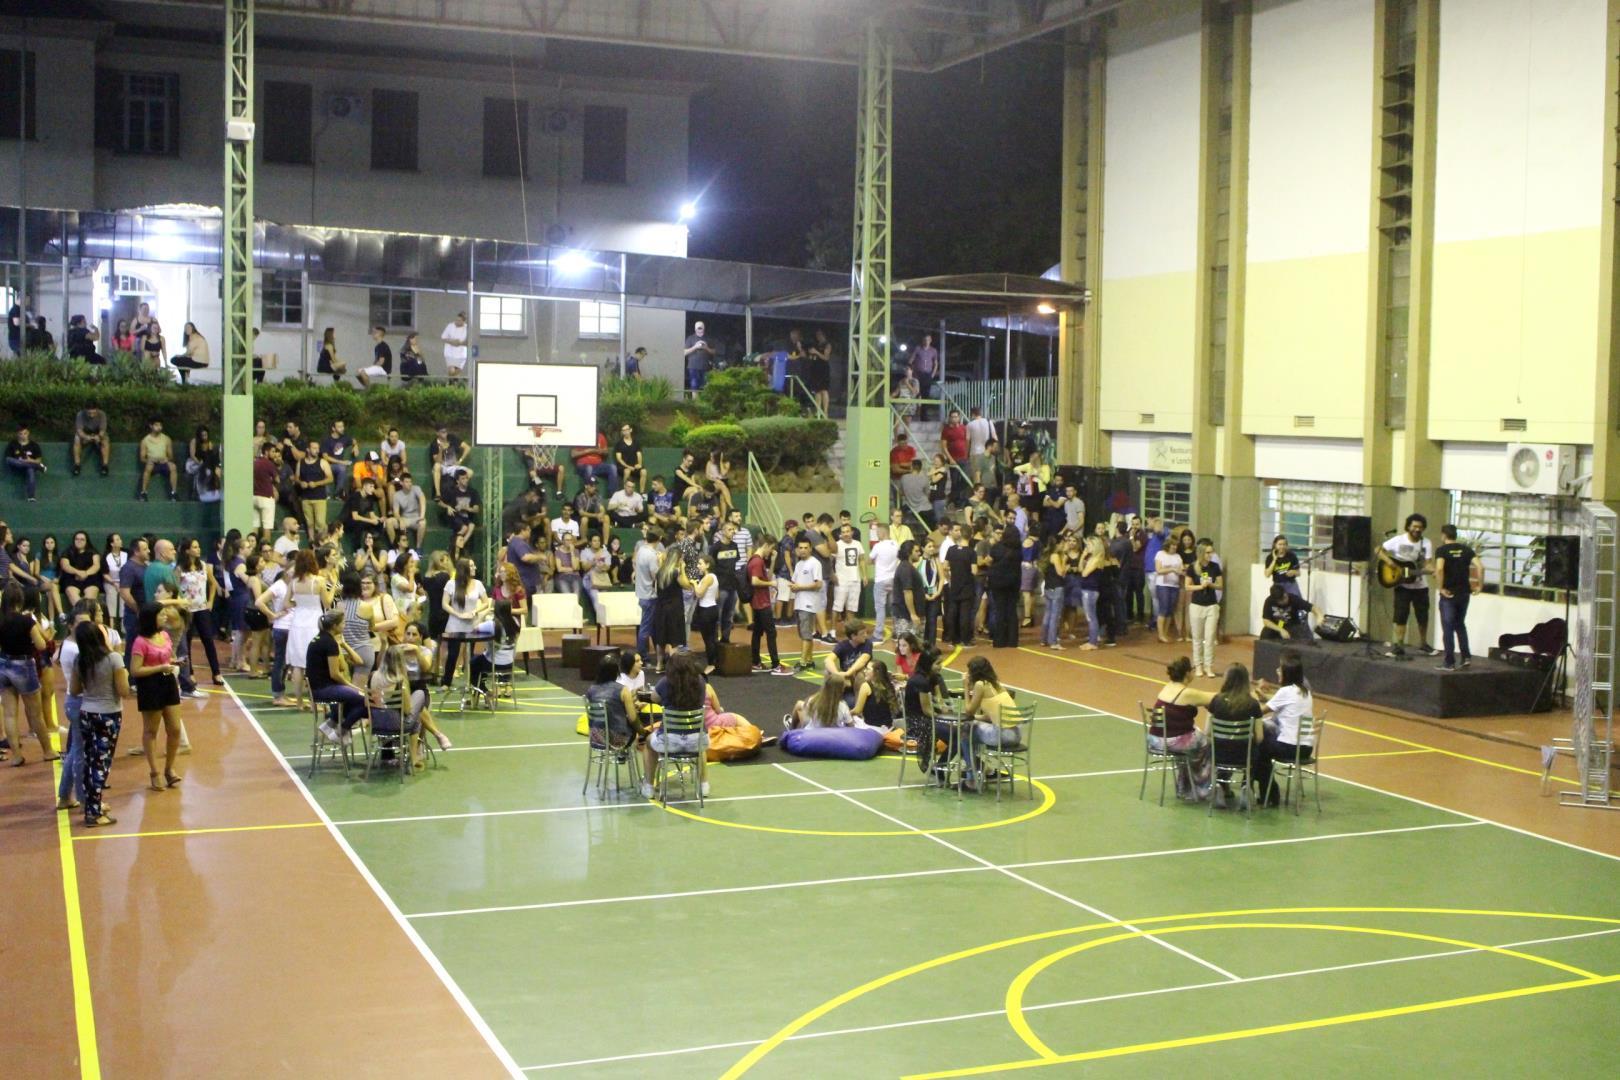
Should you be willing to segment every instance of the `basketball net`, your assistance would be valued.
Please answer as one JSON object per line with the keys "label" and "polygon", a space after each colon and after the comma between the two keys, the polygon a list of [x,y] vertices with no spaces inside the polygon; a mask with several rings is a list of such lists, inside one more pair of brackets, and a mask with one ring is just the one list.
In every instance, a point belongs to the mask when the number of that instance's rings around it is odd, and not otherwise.
{"label": "basketball net", "polygon": [[540,424],[542,425],[531,425],[530,429],[537,443],[544,443],[546,434],[555,434],[560,432],[560,427]]}

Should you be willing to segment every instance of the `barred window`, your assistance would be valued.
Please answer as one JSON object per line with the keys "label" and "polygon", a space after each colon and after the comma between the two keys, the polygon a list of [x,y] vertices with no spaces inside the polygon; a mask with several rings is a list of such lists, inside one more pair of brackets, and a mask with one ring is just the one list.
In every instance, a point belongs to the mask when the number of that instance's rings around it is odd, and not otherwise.
{"label": "barred window", "polygon": [[579,306],[580,338],[605,338],[616,339],[620,336],[621,320],[620,306],[615,302],[580,301]]}
{"label": "barred window", "polygon": [[387,329],[411,329],[415,324],[415,294],[409,290],[403,289],[373,288],[369,290],[369,316],[372,326],[382,326]]}
{"label": "barred window", "polygon": [[1534,495],[1453,491],[1451,495],[1452,521],[1457,527],[1460,541],[1473,548],[1480,558],[1484,568],[1484,591],[1505,596],[1554,601],[1563,599],[1561,591],[1543,585],[1546,571],[1544,537],[1579,533],[1577,502]]}
{"label": "barred window", "polygon": [[304,301],[301,276],[297,274],[270,272],[263,275],[261,296],[262,324],[276,326],[301,326],[304,321]]}
{"label": "barred window", "polygon": [[1184,476],[1164,475],[1148,475],[1141,478],[1141,515],[1144,520],[1154,517],[1160,517],[1167,527],[1191,523],[1191,491],[1190,480]]}
{"label": "barred window", "polygon": [[[1333,540],[1333,518],[1337,515],[1359,515],[1365,513],[1364,493],[1361,485],[1307,481],[1286,480],[1265,486],[1261,504],[1260,541],[1263,549],[1269,549],[1273,537],[1283,535],[1303,559],[1308,552],[1331,551]],[[1343,572],[1349,565],[1325,560],[1321,568]]]}

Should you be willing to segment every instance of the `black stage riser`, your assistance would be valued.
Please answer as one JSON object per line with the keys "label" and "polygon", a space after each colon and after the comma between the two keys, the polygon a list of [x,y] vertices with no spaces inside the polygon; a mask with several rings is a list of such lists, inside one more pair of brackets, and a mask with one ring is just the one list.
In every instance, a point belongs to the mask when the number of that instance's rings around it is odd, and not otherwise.
{"label": "black stage riser", "polygon": [[1287,641],[1255,640],[1253,675],[1275,681],[1279,655],[1284,648],[1296,647],[1303,658],[1307,678],[1313,691],[1330,697],[1389,708],[1435,718],[1521,714],[1537,711],[1538,697],[1546,681],[1546,673],[1477,656],[1468,668],[1448,672],[1435,670],[1442,657],[1408,649],[1409,661],[1366,656],[1364,643],[1320,642],[1316,645],[1294,646]]}

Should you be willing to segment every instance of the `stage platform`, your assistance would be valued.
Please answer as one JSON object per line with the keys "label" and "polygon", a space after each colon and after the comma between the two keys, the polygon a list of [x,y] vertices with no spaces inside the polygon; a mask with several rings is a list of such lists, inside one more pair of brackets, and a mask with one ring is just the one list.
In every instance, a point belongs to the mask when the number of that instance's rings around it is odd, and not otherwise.
{"label": "stage platform", "polygon": [[1409,647],[1405,661],[1367,654],[1363,642],[1343,643],[1320,641],[1313,645],[1277,640],[1255,640],[1253,676],[1275,682],[1279,654],[1285,647],[1297,647],[1304,660],[1306,676],[1313,690],[1325,696],[1385,707],[1434,718],[1521,714],[1536,711],[1537,698],[1547,673],[1479,656],[1473,657],[1469,668],[1452,671],[1437,670],[1441,654],[1427,655]]}

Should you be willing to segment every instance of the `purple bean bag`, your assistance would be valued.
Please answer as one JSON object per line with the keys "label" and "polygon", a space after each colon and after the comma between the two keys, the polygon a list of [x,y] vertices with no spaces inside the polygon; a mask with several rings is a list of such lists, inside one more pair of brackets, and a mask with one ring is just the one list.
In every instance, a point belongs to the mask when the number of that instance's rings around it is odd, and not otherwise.
{"label": "purple bean bag", "polygon": [[875,757],[883,746],[883,733],[876,728],[864,727],[821,728],[793,729],[783,735],[780,744],[784,751],[795,756],[852,760],[866,760]]}

